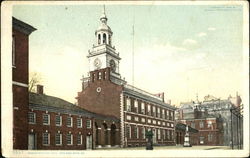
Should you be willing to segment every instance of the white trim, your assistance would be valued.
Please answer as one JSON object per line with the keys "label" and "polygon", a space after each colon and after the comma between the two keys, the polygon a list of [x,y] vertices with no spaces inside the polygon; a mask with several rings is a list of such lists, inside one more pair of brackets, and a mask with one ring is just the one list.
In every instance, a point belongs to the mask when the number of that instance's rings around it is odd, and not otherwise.
{"label": "white trim", "polygon": [[28,88],[28,84],[18,82],[14,81],[12,81],[12,84],[15,85],[24,87]]}
{"label": "white trim", "polygon": [[147,115],[143,114],[136,113],[132,112],[125,111],[123,112],[131,114],[141,116],[148,118],[149,118],[153,119],[151,118],[161,120],[163,121],[174,122],[173,120],[164,119],[160,118]]}
{"label": "white trim", "polygon": [[125,118],[124,113],[125,115],[124,110],[124,96],[122,92],[120,95],[120,121],[121,119],[120,127],[121,131],[120,129],[120,136],[121,134],[120,139],[121,140],[120,143],[121,147],[124,147],[125,143],[125,138],[124,129],[125,131],[124,127],[125,129],[124,124],[124,116]]}
{"label": "white trim", "polygon": [[131,125],[142,126],[155,128],[159,128],[164,129],[173,130],[174,132],[174,128],[167,128],[159,126],[155,126],[143,124],[134,123],[130,122],[123,122],[126,124]]}

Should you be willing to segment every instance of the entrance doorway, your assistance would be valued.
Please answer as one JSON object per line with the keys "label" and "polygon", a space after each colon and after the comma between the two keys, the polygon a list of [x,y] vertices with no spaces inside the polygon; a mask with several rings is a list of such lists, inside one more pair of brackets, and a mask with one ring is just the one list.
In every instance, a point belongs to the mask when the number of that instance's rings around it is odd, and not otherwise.
{"label": "entrance doorway", "polygon": [[35,138],[35,134],[34,133],[30,133],[28,136],[28,149],[30,150],[34,150],[36,148],[35,143],[36,143]]}
{"label": "entrance doorway", "polygon": [[88,150],[92,150],[92,136],[90,135],[91,136],[87,136],[86,139],[86,149]]}

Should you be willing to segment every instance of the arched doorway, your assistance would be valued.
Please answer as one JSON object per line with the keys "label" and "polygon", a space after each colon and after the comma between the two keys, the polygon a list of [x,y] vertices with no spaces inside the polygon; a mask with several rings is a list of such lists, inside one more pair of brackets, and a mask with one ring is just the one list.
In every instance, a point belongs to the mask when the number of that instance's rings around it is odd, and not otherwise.
{"label": "arched doorway", "polygon": [[100,143],[100,126],[99,128],[96,122],[95,123],[95,143],[96,147],[99,147]]}
{"label": "arched doorway", "polygon": [[114,124],[112,124],[111,127],[111,146],[115,146],[116,144],[117,139],[116,141],[117,138],[116,137],[116,131],[117,133],[116,129],[116,125]]}
{"label": "arched doorway", "polygon": [[108,144],[108,133],[107,124],[105,123],[102,124],[101,133],[101,145],[105,146],[106,145]]}

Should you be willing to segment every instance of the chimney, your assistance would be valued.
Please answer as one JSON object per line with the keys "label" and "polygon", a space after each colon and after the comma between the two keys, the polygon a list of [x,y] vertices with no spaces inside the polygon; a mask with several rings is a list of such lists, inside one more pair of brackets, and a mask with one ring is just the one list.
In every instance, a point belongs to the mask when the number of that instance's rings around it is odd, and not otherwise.
{"label": "chimney", "polygon": [[37,94],[43,94],[43,85],[37,85]]}

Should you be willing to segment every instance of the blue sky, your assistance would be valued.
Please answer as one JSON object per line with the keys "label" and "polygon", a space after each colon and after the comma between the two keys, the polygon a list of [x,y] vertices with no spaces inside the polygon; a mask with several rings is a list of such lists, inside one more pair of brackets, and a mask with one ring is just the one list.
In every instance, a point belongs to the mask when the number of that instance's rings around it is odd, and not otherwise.
{"label": "blue sky", "polygon": [[[243,50],[242,45],[243,33],[242,29],[243,23],[242,7],[238,5],[123,5],[106,5],[106,12],[108,19],[108,24],[111,28],[113,32],[113,42],[122,59],[120,65],[120,74],[132,85],[132,27],[134,21],[135,35],[134,49],[135,55],[135,72],[134,85],[153,93],[165,92],[166,99],[171,99],[173,104],[178,104],[195,98],[197,92],[199,95],[199,99],[202,101],[204,96],[208,94],[223,98],[227,98],[230,94],[234,96],[237,90],[241,96],[243,92]],[[37,31],[33,32],[30,37],[30,72],[37,72],[41,74],[42,78],[41,83],[45,85],[45,90],[46,94],[61,97],[71,102],[75,102],[74,98],[81,89],[81,84],[80,79],[83,73],[86,77],[88,70],[87,52],[91,48],[95,41],[94,33],[100,24],[99,20],[102,10],[103,5],[15,5],[13,8],[13,16],[37,28]]]}

